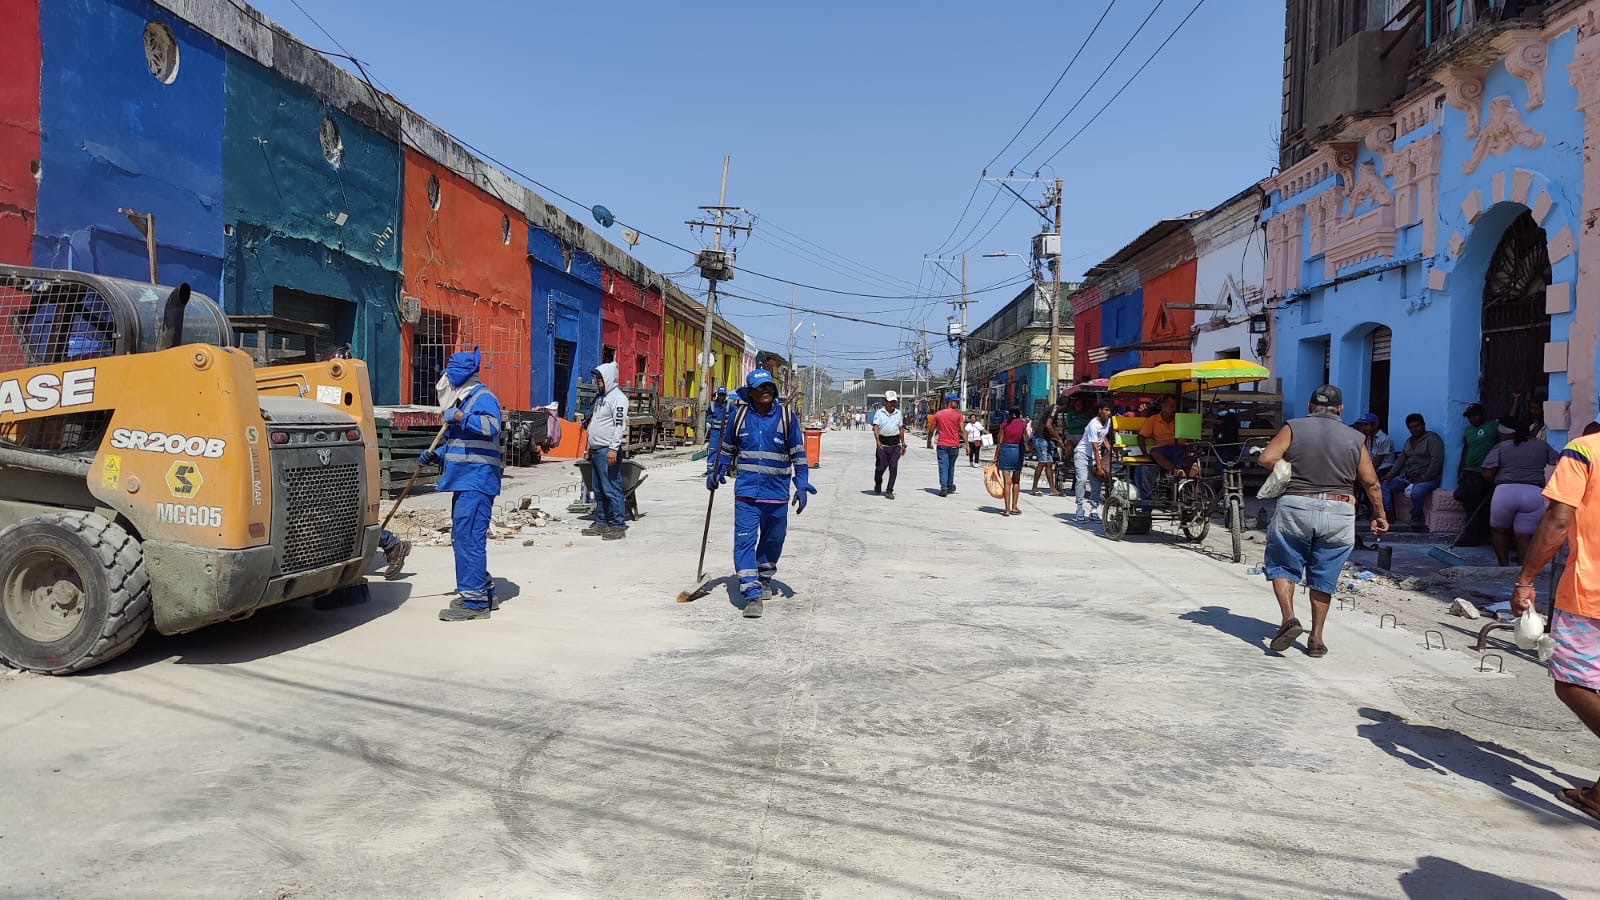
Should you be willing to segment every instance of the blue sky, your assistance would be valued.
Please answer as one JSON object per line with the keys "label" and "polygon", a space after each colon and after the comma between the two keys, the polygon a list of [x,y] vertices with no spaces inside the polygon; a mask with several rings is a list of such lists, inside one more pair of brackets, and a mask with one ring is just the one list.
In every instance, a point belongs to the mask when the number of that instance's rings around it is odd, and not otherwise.
{"label": "blue sky", "polygon": [[[551,3],[520,0],[453,0],[442,17],[434,0],[298,0],[398,98],[460,138],[582,203],[607,205],[620,220],[689,248],[699,241],[682,222],[715,200],[722,157],[732,155],[728,200],[757,214],[755,235],[738,241],[740,273],[727,290],[787,301],[790,287],[749,272],[847,291],[886,295],[949,294],[956,287],[921,262],[924,253],[969,251],[969,283],[980,288],[1023,276],[1019,259],[982,259],[981,252],[1025,252],[1042,219],[986,184],[956,226],[981,171],[1033,111],[1108,6],[1109,0],[1065,0],[1057,3],[816,1],[798,4]],[[1065,277],[1074,277],[1163,217],[1214,206],[1272,171],[1280,95],[1284,5],[1280,0],[1206,0],[1147,69],[1040,174],[1065,179]],[[1194,7],[1193,0],[1118,0],[1034,122],[989,170],[1027,176],[1106,104]],[[817,318],[821,363],[838,377],[901,365],[904,331]],[[851,298],[799,288],[798,305],[942,332],[950,307],[940,300]],[[719,310],[765,346],[784,347],[789,313],[730,297]],[[253,5],[315,47],[332,44],[291,0],[256,0]],[[646,238],[634,253],[659,272],[688,270],[687,254]],[[968,318],[974,326],[1015,295],[1011,287],[977,296]],[[1039,151],[1021,158],[1105,71],[1105,76]],[[936,369],[954,362],[942,339],[931,338]],[[1106,67],[1154,7],[1154,16],[1114,66]],[[809,362],[811,321],[801,327],[799,362]],[[698,292],[705,284],[685,274],[679,283]]]}

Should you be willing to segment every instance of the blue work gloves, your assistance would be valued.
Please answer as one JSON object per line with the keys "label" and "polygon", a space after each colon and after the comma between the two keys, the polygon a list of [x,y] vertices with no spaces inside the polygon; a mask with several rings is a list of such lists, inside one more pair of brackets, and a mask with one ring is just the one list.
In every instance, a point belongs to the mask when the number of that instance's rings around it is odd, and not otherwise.
{"label": "blue work gloves", "polygon": [[431,450],[425,450],[418,456],[418,466],[435,466],[442,465],[442,458],[438,452],[430,449]]}
{"label": "blue work gloves", "polygon": [[815,495],[817,492],[816,488],[810,485],[807,477],[797,473],[792,479],[795,491],[795,496],[793,502],[797,515],[803,512],[807,505],[808,495]]}
{"label": "blue work gloves", "polygon": [[726,483],[726,476],[724,468],[719,465],[715,465],[708,468],[706,475],[706,486],[709,491],[715,491],[720,484]]}

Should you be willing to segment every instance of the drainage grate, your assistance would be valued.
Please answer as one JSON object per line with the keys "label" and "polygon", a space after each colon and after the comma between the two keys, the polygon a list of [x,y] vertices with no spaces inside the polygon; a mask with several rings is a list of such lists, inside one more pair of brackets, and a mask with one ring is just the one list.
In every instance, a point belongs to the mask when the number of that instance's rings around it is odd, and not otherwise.
{"label": "drainage grate", "polygon": [[358,464],[335,465],[289,468],[284,471],[286,514],[283,551],[283,573],[290,574],[342,562],[354,556],[361,523],[361,485]]}

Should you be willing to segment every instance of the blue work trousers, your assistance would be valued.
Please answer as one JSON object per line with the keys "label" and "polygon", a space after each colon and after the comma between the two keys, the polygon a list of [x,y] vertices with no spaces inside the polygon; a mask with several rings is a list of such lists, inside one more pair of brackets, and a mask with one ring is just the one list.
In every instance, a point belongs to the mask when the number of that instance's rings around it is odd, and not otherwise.
{"label": "blue work trousers", "polygon": [[940,485],[943,490],[953,490],[955,465],[960,453],[960,446],[937,446],[937,457]]}
{"label": "blue work trousers", "polygon": [[494,498],[491,494],[473,491],[454,492],[452,503],[452,546],[454,554],[457,591],[468,608],[481,609],[490,606],[494,593],[492,580],[487,570],[486,545]]}
{"label": "blue work trousers", "polygon": [[608,449],[591,450],[590,457],[593,475],[592,488],[596,505],[594,522],[618,528],[626,527],[625,513],[626,505],[623,484],[620,452],[616,464],[607,463]]}
{"label": "blue work trousers", "polygon": [[747,600],[759,596],[762,586],[773,580],[786,536],[788,503],[762,503],[740,496],[735,503],[734,552],[734,566],[739,579],[742,596]]}

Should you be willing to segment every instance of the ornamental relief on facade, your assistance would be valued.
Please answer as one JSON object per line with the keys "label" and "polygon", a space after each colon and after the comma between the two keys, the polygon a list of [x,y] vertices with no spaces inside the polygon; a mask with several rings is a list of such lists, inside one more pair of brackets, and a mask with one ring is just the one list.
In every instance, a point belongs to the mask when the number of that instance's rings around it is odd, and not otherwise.
{"label": "ornamental relief on facade", "polygon": [[1463,174],[1472,175],[1489,155],[1500,156],[1517,146],[1536,149],[1543,145],[1546,137],[1522,122],[1509,95],[1503,95],[1490,101],[1488,121],[1479,133],[1470,157],[1462,166]]}

